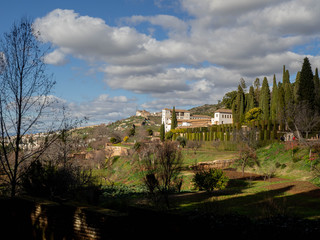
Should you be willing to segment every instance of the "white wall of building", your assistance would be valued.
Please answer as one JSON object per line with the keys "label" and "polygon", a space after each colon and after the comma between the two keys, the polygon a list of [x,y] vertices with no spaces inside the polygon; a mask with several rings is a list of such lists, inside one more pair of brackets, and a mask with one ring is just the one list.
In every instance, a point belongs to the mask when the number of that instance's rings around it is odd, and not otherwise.
{"label": "white wall of building", "polygon": [[231,124],[233,123],[232,114],[232,113],[216,112],[214,116],[215,117],[211,119],[211,123],[216,125],[225,124]]}

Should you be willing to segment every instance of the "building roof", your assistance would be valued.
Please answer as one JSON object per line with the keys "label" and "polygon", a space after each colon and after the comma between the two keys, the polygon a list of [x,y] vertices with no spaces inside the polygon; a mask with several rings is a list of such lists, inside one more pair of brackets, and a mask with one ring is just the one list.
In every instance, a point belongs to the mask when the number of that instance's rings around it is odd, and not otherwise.
{"label": "building roof", "polygon": [[193,115],[190,117],[194,117],[205,118],[210,118],[211,120],[211,116],[205,115]]}
{"label": "building roof", "polygon": [[230,109],[219,109],[214,112],[228,113],[232,113],[232,110]]}

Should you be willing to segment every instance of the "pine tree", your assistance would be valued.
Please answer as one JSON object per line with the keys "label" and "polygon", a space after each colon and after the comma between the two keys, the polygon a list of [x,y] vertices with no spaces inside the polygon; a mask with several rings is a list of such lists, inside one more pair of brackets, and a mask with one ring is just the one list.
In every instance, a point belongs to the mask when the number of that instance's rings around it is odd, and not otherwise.
{"label": "pine tree", "polygon": [[273,83],[272,91],[271,95],[270,112],[270,116],[271,120],[275,120],[277,119],[277,115],[278,99],[278,89],[276,80],[276,76],[274,74]]}
{"label": "pine tree", "polygon": [[312,68],[308,58],[306,57],[304,60],[300,74],[299,84],[297,93],[298,101],[300,102],[305,101],[312,109],[314,106],[315,99],[314,92],[314,85]]}
{"label": "pine tree", "polygon": [[259,107],[261,108],[263,112],[262,116],[262,120],[269,120],[270,118],[270,91],[268,81],[266,77],[265,77],[262,84],[261,91]]}
{"label": "pine tree", "polygon": [[173,107],[171,121],[171,129],[175,129],[177,126],[177,120],[176,116],[175,107]]}

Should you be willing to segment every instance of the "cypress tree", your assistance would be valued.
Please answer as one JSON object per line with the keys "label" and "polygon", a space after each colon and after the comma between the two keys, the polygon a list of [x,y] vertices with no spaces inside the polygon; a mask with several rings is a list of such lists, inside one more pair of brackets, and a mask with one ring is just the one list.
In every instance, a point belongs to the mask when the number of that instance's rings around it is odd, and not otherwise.
{"label": "cypress tree", "polygon": [[307,56],[304,60],[300,74],[299,85],[297,91],[297,95],[299,103],[300,102],[305,101],[312,109],[314,106],[315,97],[314,94],[314,88],[313,73],[311,67],[311,65]]}
{"label": "cypress tree", "polygon": [[297,103],[298,103],[298,91],[300,79],[300,71],[298,71],[296,77],[294,84],[293,90],[293,94],[294,102]]}
{"label": "cypress tree", "polygon": [[278,96],[278,89],[276,80],[276,76],[274,74],[273,80],[273,84],[271,96],[270,114],[271,121],[272,120],[276,120],[277,118]]}
{"label": "cypress tree", "polygon": [[165,128],[163,123],[162,122],[160,129],[160,140],[163,142],[165,139]]}
{"label": "cypress tree", "polygon": [[277,107],[277,119],[279,123],[284,122],[285,118],[285,101],[283,85],[280,81],[278,84],[278,94],[277,98],[278,102]]}
{"label": "cypress tree", "polygon": [[257,105],[255,106],[258,107],[259,105],[260,89],[260,82],[259,78],[256,78],[254,82],[255,90],[254,88],[255,92],[255,100]]}
{"label": "cypress tree", "polygon": [[320,112],[320,81],[318,73],[318,68],[315,69],[314,79],[313,77],[314,82],[314,86],[315,102],[315,106],[317,111]]}
{"label": "cypress tree", "polygon": [[243,91],[243,89],[239,83],[237,95],[232,107],[233,117],[234,122],[236,123],[240,123],[244,121],[245,109],[245,95]]}
{"label": "cypress tree", "polygon": [[251,86],[250,85],[249,92],[247,95],[246,102],[247,102],[246,107],[246,112],[255,107],[256,107],[256,104],[254,92],[254,88],[255,87]]}
{"label": "cypress tree", "polygon": [[262,115],[262,119],[265,120],[269,120],[270,116],[270,91],[268,81],[266,77],[265,77],[262,84],[261,91],[259,106],[262,110],[263,111]]}
{"label": "cypress tree", "polygon": [[177,120],[176,116],[175,107],[173,107],[171,121],[171,129],[175,129],[177,126]]}

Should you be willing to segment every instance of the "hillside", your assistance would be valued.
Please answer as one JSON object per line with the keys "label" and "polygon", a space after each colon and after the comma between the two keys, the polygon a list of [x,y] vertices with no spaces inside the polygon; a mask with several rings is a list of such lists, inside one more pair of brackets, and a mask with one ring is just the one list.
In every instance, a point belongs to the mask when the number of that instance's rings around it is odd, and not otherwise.
{"label": "hillside", "polygon": [[222,107],[222,104],[218,104],[220,103],[216,104],[207,104],[200,106],[189,109],[192,115],[203,115],[214,116],[214,112],[218,109]]}

